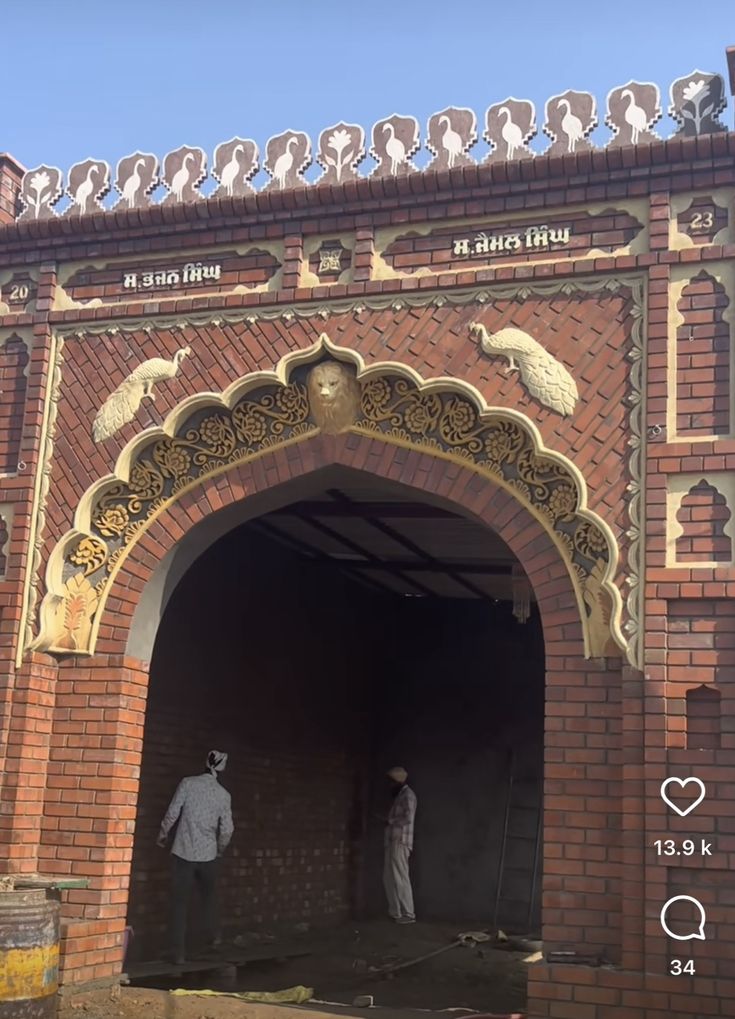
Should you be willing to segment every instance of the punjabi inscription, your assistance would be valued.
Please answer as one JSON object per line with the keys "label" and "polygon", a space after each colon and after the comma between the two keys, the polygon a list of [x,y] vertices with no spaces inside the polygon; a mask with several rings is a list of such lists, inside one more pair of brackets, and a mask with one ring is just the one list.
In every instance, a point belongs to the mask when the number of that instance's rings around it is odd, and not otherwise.
{"label": "punjabi inscription", "polygon": [[130,272],[123,273],[122,284],[124,289],[148,289],[154,287],[172,287],[199,283],[211,280],[219,280],[221,275],[221,264],[204,264],[200,262],[185,264],[182,270],[174,269],[164,269],[153,272],[149,271],[144,273]]}
{"label": "punjabi inscription", "polygon": [[569,227],[558,228],[545,226],[533,226],[520,233],[488,234],[480,231],[474,238],[457,238],[452,241],[454,255],[470,257],[498,253],[514,252],[522,250],[540,250],[569,244],[571,232]]}

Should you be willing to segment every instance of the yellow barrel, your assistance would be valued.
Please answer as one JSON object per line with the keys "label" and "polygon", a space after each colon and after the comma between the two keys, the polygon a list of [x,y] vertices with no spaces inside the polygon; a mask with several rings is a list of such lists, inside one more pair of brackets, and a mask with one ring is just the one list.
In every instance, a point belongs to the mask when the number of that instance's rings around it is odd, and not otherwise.
{"label": "yellow barrel", "polygon": [[0,1019],[53,1019],[57,1009],[59,947],[59,902],[47,898],[45,891],[32,889],[0,892]]}

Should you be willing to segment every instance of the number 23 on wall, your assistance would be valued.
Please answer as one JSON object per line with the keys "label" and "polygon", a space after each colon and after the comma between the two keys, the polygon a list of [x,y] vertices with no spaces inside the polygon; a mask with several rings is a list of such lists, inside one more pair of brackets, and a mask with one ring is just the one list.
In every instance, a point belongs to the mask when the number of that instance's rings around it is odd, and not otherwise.
{"label": "number 23 on wall", "polygon": [[703,212],[698,212],[693,215],[690,224],[690,230],[693,231],[705,230],[711,228],[714,223],[714,213],[710,210]]}

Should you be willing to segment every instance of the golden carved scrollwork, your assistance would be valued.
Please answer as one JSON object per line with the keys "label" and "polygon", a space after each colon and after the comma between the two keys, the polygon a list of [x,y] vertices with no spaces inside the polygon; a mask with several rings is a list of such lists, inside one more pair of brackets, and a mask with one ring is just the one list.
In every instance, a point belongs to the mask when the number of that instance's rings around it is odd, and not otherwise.
{"label": "golden carved scrollwork", "polygon": [[450,454],[500,479],[551,525],[578,578],[584,586],[594,570],[609,563],[609,541],[603,531],[588,519],[579,515],[580,495],[574,478],[563,464],[539,454],[533,436],[516,421],[503,418],[501,411],[496,411],[490,419],[480,413],[467,396],[449,392],[423,392],[407,379],[384,376],[363,384],[361,416],[355,424],[356,430],[381,434],[386,438],[427,450]]}
{"label": "golden carved scrollwork", "polygon": [[109,489],[96,501],[92,515],[92,534],[79,539],[67,555],[68,563],[83,567],[83,572],[101,591],[126,546],[133,542],[151,515],[171,501],[182,491],[224,465],[233,464],[255,453],[296,435],[308,427],[309,406],[304,385],[293,384],[255,399],[243,399],[230,410],[206,414],[186,426],[180,435],[160,438],[150,445],[132,466],[128,480]]}
{"label": "golden carved scrollwork", "polygon": [[[486,407],[479,393],[464,382],[446,379],[426,381],[405,366],[384,364],[367,369],[354,352],[335,348],[324,333],[313,347],[283,359],[276,373],[259,373],[239,381],[220,397],[207,396],[207,404],[192,398],[172,413],[163,428],[144,432],[123,451],[115,477],[96,483],[85,496],[75,516],[75,530],[68,532],[51,554],[36,649],[61,652],[73,647],[76,653],[93,653],[97,630],[111,582],[131,548],[156,516],[186,491],[235,464],[255,458],[267,450],[322,431],[328,434],[343,431],[379,436],[389,443],[429,452],[483,474],[509,490],[544,526],[562,555],[577,593],[588,656],[618,654],[624,645],[619,622],[622,600],[612,581],[617,563],[617,546],[607,526],[587,509],[584,479],[568,460],[544,447],[531,421],[515,410]],[[309,372],[292,381],[293,369],[312,363]]]}

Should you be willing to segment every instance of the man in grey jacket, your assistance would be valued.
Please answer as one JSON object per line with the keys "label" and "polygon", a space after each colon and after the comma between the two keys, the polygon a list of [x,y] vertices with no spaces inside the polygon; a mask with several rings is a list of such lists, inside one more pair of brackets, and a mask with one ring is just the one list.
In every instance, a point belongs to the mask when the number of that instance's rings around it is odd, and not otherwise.
{"label": "man in grey jacket", "polygon": [[222,856],[232,837],[234,829],[231,810],[231,795],[219,783],[217,776],[226,766],[227,754],[212,750],[207,757],[207,769],[203,774],[184,778],[180,783],[162,821],[157,843],[164,849],[172,826],[178,824],[171,849],[173,870],[170,932],[173,961],[177,966],[185,962],[187,913],[192,883],[196,879],[200,886],[204,908],[205,932],[209,946],[216,947],[219,943],[219,923],[216,892],[216,877],[218,857]]}

